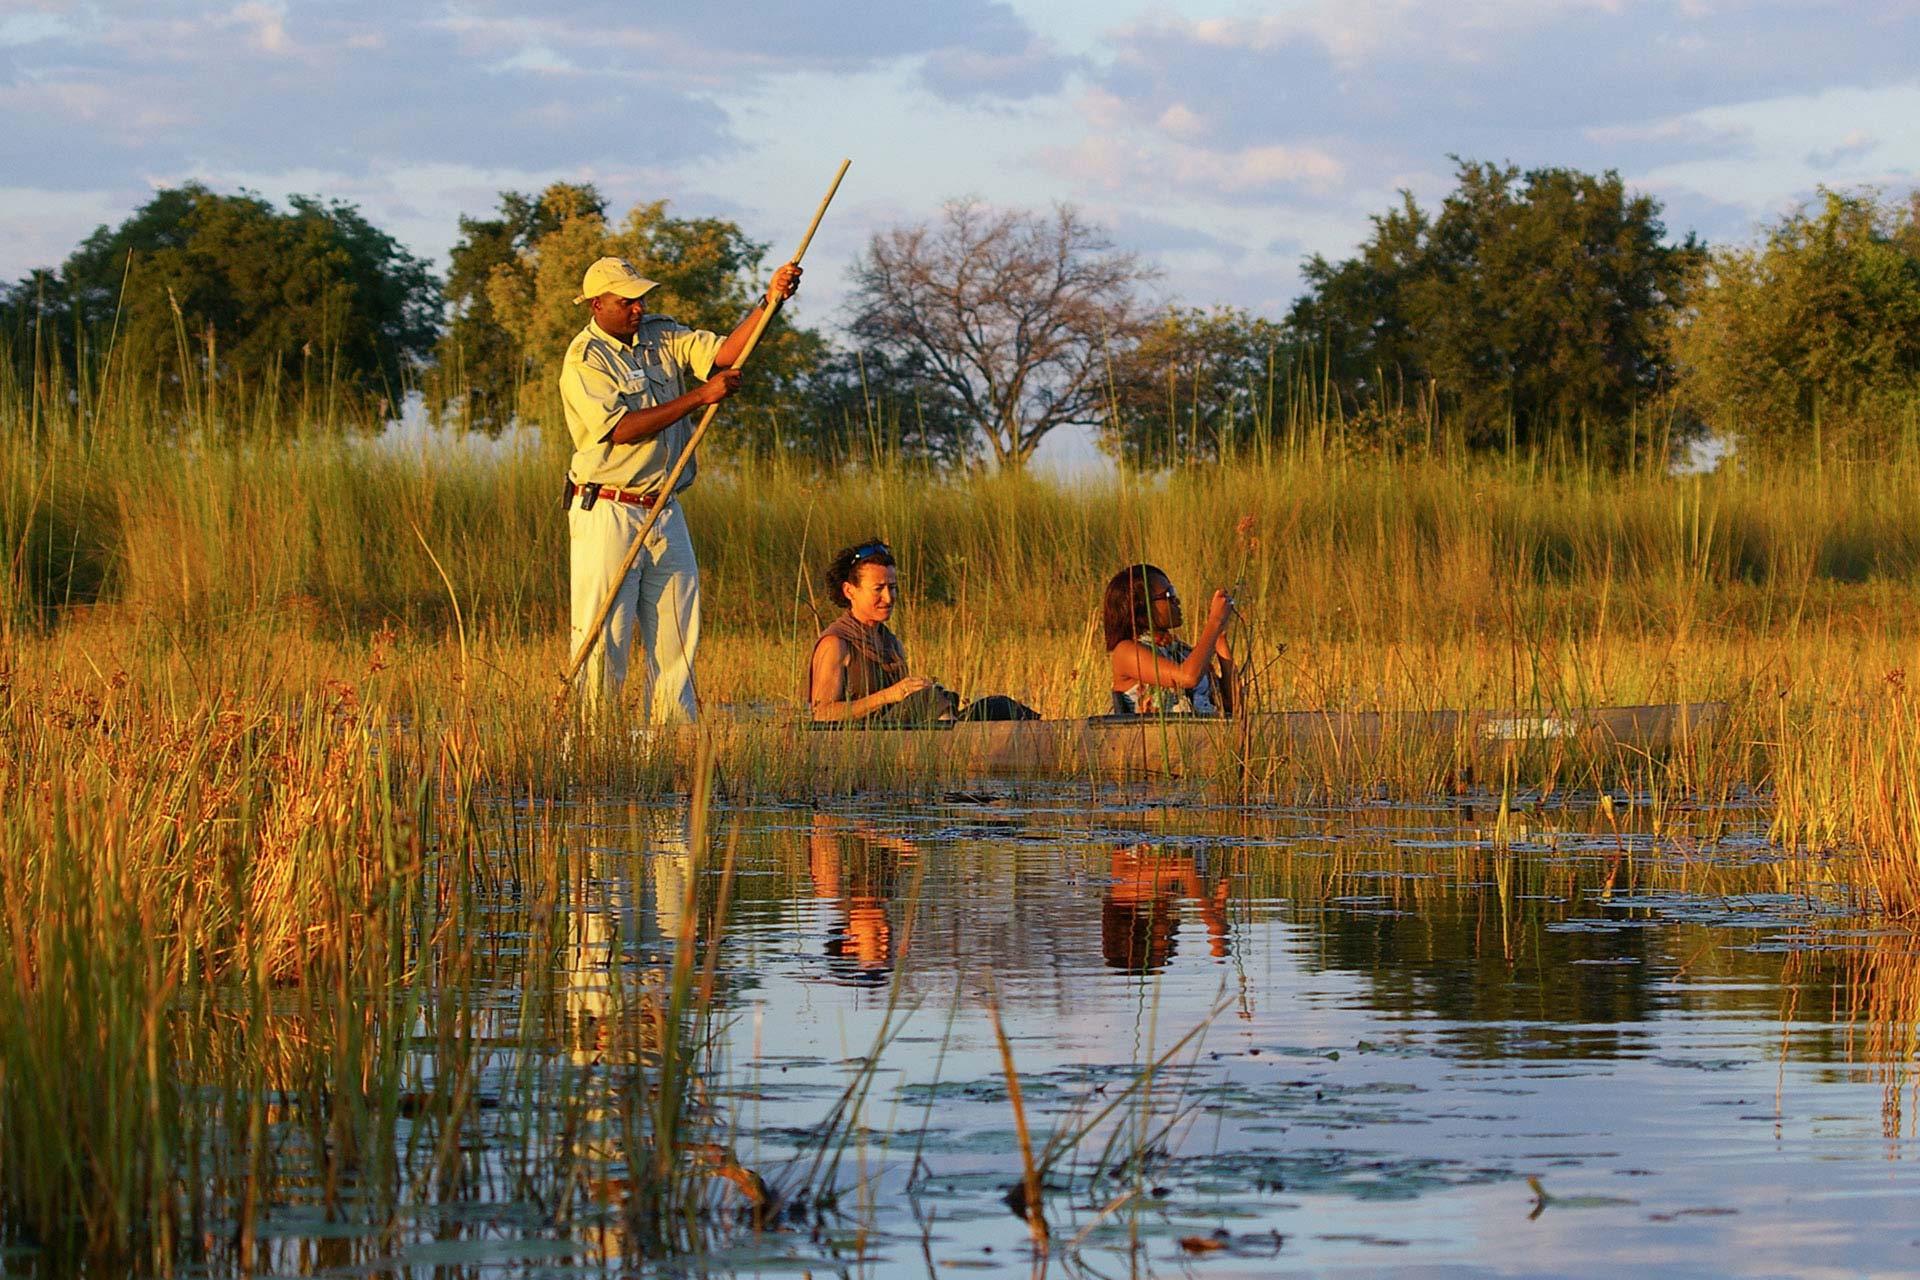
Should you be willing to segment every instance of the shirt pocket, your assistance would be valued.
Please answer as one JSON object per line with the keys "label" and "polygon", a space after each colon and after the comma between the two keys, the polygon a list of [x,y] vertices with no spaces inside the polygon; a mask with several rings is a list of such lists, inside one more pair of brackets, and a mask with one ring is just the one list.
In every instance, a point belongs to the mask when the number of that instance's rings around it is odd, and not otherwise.
{"label": "shirt pocket", "polygon": [[622,370],[618,376],[618,393],[624,410],[631,411],[652,407],[656,403],[652,381],[643,368],[629,367]]}
{"label": "shirt pocket", "polygon": [[654,359],[645,362],[642,367],[648,386],[648,394],[652,396],[654,405],[663,404],[677,397],[681,391],[676,369],[656,355]]}
{"label": "shirt pocket", "polygon": [[670,369],[656,366],[648,366],[645,372],[645,377],[648,384],[648,393],[652,398],[652,403],[657,406],[672,400],[679,394],[677,380]]}
{"label": "shirt pocket", "polygon": [[622,387],[622,395],[634,409],[656,407],[675,398],[680,393],[672,369],[656,359],[643,361],[627,369]]}

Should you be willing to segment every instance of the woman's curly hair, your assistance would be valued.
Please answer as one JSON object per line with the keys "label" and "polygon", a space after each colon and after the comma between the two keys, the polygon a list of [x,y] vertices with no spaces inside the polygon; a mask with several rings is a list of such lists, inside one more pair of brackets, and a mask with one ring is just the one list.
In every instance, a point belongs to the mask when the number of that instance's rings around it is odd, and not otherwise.
{"label": "woman's curly hair", "polygon": [[824,573],[823,580],[829,594],[837,605],[844,609],[850,607],[850,602],[842,587],[856,583],[859,568],[868,564],[894,568],[896,562],[884,540],[874,539],[844,547],[833,556]]}

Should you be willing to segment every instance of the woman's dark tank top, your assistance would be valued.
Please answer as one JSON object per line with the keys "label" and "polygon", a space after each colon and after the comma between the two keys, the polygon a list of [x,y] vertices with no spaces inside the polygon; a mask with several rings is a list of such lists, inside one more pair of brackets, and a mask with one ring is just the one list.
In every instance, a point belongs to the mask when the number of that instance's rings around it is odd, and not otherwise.
{"label": "woman's dark tank top", "polygon": [[852,701],[893,685],[909,673],[902,644],[883,622],[870,627],[860,622],[849,612],[843,612],[824,629],[810,653],[803,681],[803,701],[810,707],[814,699],[812,684],[812,656],[829,636],[838,638],[846,645],[845,678],[841,700]]}

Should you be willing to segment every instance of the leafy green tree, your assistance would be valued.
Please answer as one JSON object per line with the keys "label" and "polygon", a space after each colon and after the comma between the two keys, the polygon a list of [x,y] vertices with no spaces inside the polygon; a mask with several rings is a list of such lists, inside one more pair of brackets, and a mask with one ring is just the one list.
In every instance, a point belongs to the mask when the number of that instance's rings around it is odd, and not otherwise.
{"label": "leafy green tree", "polygon": [[592,184],[555,183],[536,197],[512,191],[502,193],[496,218],[460,217],[460,239],[451,252],[444,294],[449,312],[447,328],[434,347],[435,370],[427,383],[428,408],[437,421],[460,420],[464,425],[494,434],[510,423],[516,411],[520,387],[532,373],[536,353],[524,351],[497,316],[488,290],[496,269],[514,277],[534,245],[573,217],[604,217],[605,201]]}
{"label": "leafy green tree", "polygon": [[[620,225],[612,227],[596,204],[581,199],[559,209],[549,224],[509,261],[494,264],[487,277],[486,295],[492,318],[519,362],[517,408],[522,420],[562,428],[558,381],[564,351],[588,319],[584,306],[573,303],[586,267],[603,255],[621,256],[662,287],[646,296],[648,311],[724,335],[738,323],[761,293],[766,246],[750,240],[730,221],[712,218],[681,219],[669,216],[664,200],[635,206]],[[721,452],[764,453],[780,445],[784,415],[804,412],[804,379],[825,355],[825,343],[816,333],[782,319],[771,324],[752,357],[741,392],[725,404],[727,430],[713,441]]]}
{"label": "leafy green tree", "polygon": [[1106,449],[1136,467],[1153,468],[1185,461],[1220,459],[1271,428],[1277,400],[1285,395],[1291,355],[1279,324],[1227,306],[1203,311],[1172,306],[1155,317],[1132,346],[1116,356],[1112,365],[1113,410],[1100,430]]}
{"label": "leafy green tree", "polygon": [[1400,208],[1374,220],[1374,232],[1357,257],[1335,264],[1315,256],[1303,271],[1310,289],[1287,318],[1291,337],[1318,348],[1326,375],[1350,408],[1375,407],[1391,397],[1431,394],[1471,446],[1559,444],[1605,456],[1624,456],[1632,446],[1633,418],[1669,384],[1669,334],[1704,251],[1693,238],[1667,245],[1656,199],[1628,193],[1617,172],[1596,176],[1559,168],[1528,170],[1462,161],[1456,187],[1431,219],[1405,194]]}
{"label": "leafy green tree", "polygon": [[796,410],[783,415],[781,446],[788,453],[808,454],[829,469],[853,462],[910,461],[944,467],[966,466],[979,458],[979,437],[965,411],[944,385],[912,361],[876,351],[830,351],[806,377]]}
{"label": "leafy green tree", "polygon": [[1375,404],[1403,390],[1407,376],[1424,377],[1426,361],[1416,338],[1411,312],[1411,287],[1429,272],[1427,243],[1432,223],[1407,192],[1402,193],[1400,207],[1371,218],[1373,232],[1356,257],[1334,263],[1314,254],[1301,270],[1307,289],[1290,311],[1285,326],[1288,337],[1313,351],[1320,378],[1338,390],[1348,411]]}
{"label": "leafy green tree", "polygon": [[283,398],[349,396],[386,416],[394,416],[437,332],[439,288],[429,269],[347,204],[296,196],[285,213],[255,194],[222,195],[193,184],[161,192],[117,228],[99,227],[60,268],[57,290],[43,273],[9,290],[8,306],[17,314],[30,309],[43,345],[76,367],[86,351],[107,352],[119,373],[156,385],[173,404],[214,401],[211,390],[230,386],[245,395]]}
{"label": "leafy green tree", "polygon": [[1815,204],[1792,211],[1769,229],[1761,245],[1716,252],[1693,299],[1692,314],[1675,339],[1685,399],[1695,413],[1750,451],[1780,453],[1809,447],[1881,452],[1913,430],[1920,417],[1920,190],[1901,203],[1881,200],[1875,193],[1822,191]]}

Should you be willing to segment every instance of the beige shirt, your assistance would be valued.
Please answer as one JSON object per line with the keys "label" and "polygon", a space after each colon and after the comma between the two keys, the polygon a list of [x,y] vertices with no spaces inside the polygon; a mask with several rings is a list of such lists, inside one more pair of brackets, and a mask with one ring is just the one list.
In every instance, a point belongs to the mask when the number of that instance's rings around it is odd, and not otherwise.
{"label": "beige shirt", "polygon": [[[648,314],[631,344],[611,336],[591,321],[571,343],[564,358],[559,387],[574,451],[568,472],[575,483],[597,483],[642,491],[658,489],[686,446],[695,422],[686,415],[649,439],[629,446],[610,443],[611,432],[627,412],[652,408],[671,401],[688,390],[688,378],[702,382],[713,372],[713,360],[723,340],[711,332],[689,330],[669,318]],[[690,460],[675,489],[685,489],[695,478],[697,463]]]}

